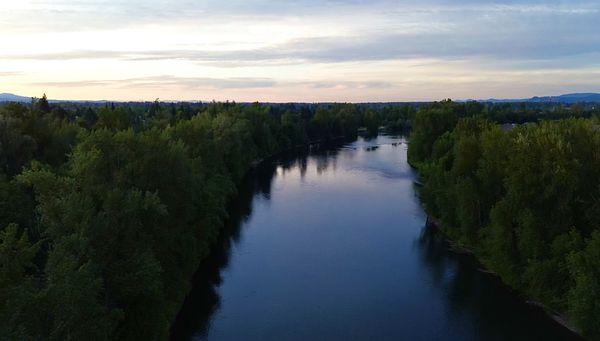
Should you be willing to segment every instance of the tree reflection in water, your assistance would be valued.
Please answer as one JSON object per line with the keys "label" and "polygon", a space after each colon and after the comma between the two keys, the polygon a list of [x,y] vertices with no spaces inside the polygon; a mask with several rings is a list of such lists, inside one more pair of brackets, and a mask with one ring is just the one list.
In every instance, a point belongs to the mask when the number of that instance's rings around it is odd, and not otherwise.
{"label": "tree reflection in water", "polygon": [[[211,317],[220,307],[220,299],[217,289],[222,282],[221,273],[229,264],[232,246],[240,242],[243,234],[242,227],[252,212],[252,201],[258,195],[270,201],[272,183],[279,167],[283,174],[296,166],[300,171],[301,179],[305,176],[308,165],[308,153],[289,153],[281,156],[277,162],[266,161],[247,174],[240,187],[237,195],[232,201],[229,208],[229,216],[210,254],[201,264],[192,281],[192,289],[188,294],[171,330],[170,340],[204,339],[211,323]],[[316,169],[319,174],[330,167],[334,166],[338,149],[315,150],[309,155],[316,160]]]}
{"label": "tree reflection in water", "polygon": [[[378,332],[380,327],[396,336],[436,336],[446,340],[547,340],[550,334],[554,340],[571,340],[576,337],[547,317],[540,309],[528,305],[493,276],[479,271],[480,266],[471,255],[453,253],[440,234],[425,228],[419,229],[424,217],[410,184],[413,180],[412,171],[405,161],[388,158],[396,152],[383,146],[375,151],[364,151],[378,141],[362,140],[345,147],[285,156],[273,161],[265,162],[247,176],[229,210],[230,216],[209,258],[204,261],[195,276],[193,286],[173,327],[171,338],[175,340],[206,339],[225,321],[237,323],[261,304],[260,297],[233,307],[245,309],[230,320],[223,310],[226,305],[219,295],[228,286],[222,284],[222,278],[229,275],[231,255],[243,246],[245,231],[249,241],[257,229],[243,231],[257,202],[275,206],[282,203],[271,198],[275,177],[293,176],[300,177],[301,186],[314,181],[315,174],[323,174],[330,178],[327,173],[340,166],[335,179],[346,171],[344,181],[353,180],[354,173],[363,176],[369,189],[369,179],[376,179],[374,188],[402,183],[402,192],[374,191],[370,195],[388,195],[388,210],[367,210],[384,214],[385,219],[375,216],[370,220],[382,225],[383,236],[375,237],[360,226],[350,231],[355,234],[342,236],[339,252],[327,252],[327,246],[335,247],[335,239],[330,239],[331,244],[318,244],[318,254],[327,255],[349,254],[335,259],[343,263],[323,261],[332,268],[317,268],[311,280],[339,287],[340,295],[332,298],[332,293],[325,290],[319,291],[326,296],[297,297],[289,316],[300,316],[308,311],[310,318],[306,325],[314,327],[322,323],[327,326],[320,330],[309,330],[306,335],[323,336],[322,332],[333,332],[329,336],[353,335],[343,330],[336,335],[336,328],[346,328],[346,318],[367,335],[386,335]],[[343,195],[340,205],[353,209],[352,203],[369,204],[368,199],[351,197],[355,193],[343,183],[338,193],[318,193],[318,197],[307,197],[318,202],[305,203],[311,214],[319,214],[325,205]],[[281,288],[276,285],[295,285],[289,281],[267,283],[265,290],[282,290],[287,294],[316,292],[299,288]],[[372,300],[366,300],[361,304],[372,304],[370,313],[360,315],[362,307],[354,306],[352,302],[360,302],[361,297],[352,297],[352,289],[374,296]],[[320,261],[313,258],[306,262],[292,254],[300,272],[314,269],[310,262]],[[347,222],[343,212],[338,210],[335,217],[326,221],[336,230],[346,231],[344,226],[335,227],[335,221]],[[249,272],[263,265],[263,259],[259,257],[244,265]],[[323,303],[327,310],[312,310],[301,303],[304,298],[316,305]],[[354,264],[360,273],[350,271],[335,273],[327,272],[339,266],[353,268],[349,263]],[[291,322],[284,315],[281,329],[271,329],[286,336]],[[330,280],[335,275],[346,276],[349,283]],[[423,324],[414,327],[409,320],[417,315]],[[368,247],[364,250],[344,249],[349,244]],[[281,267],[270,270],[279,273],[260,278],[279,278]],[[287,257],[285,253],[265,252],[270,257]],[[283,241],[289,246],[296,242],[284,234]],[[325,229],[323,240],[336,234]],[[245,330],[234,330],[229,335],[242,335]],[[371,259],[384,261],[362,266]],[[369,247],[382,247],[384,252],[377,252]],[[288,202],[283,206],[290,207],[301,203]],[[372,244],[357,242],[366,237]],[[300,287],[310,286],[312,282],[301,282]],[[418,215],[417,223],[413,225],[412,215]],[[266,335],[254,333],[254,340]],[[280,317],[258,314],[276,320]],[[281,245],[276,241],[267,247]],[[330,302],[336,299],[344,300],[334,304]],[[306,198],[295,196],[295,201]],[[288,297],[278,292],[279,298]],[[406,148],[397,148],[402,154]],[[247,317],[255,323],[262,323]],[[301,233],[303,237],[313,238]]]}
{"label": "tree reflection in water", "polygon": [[[420,260],[425,268],[429,270],[433,284],[446,296],[447,310],[445,315],[449,320],[453,320],[452,325],[462,324],[466,328],[474,330],[474,334],[484,336],[489,340],[492,334],[492,340],[544,340],[550,329],[557,340],[578,340],[578,337],[549,318],[542,309],[530,305],[504,284],[496,276],[481,271],[482,267],[472,255],[455,252],[439,232],[429,227],[424,227],[415,244]],[[528,315],[527,319],[521,318]]]}

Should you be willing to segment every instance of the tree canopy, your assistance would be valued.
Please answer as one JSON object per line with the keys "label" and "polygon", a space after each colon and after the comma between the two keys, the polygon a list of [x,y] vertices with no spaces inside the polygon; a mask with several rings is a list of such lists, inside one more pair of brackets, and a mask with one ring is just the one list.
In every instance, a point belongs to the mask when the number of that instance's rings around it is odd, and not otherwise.
{"label": "tree canopy", "polygon": [[[599,232],[598,136],[597,121],[578,119],[527,125],[506,133],[482,116],[501,122],[519,108],[447,101],[433,104],[312,104],[160,103],[49,103],[45,97],[26,105],[12,103],[0,105],[0,331],[0,339],[39,340],[164,339],[190,285],[190,279],[217,236],[227,216],[227,205],[247,170],[264,158],[317,141],[326,142],[341,138],[355,138],[360,126],[373,136],[383,127],[392,132],[412,128],[410,158],[427,180],[421,194],[429,211],[442,218],[455,238],[481,251],[484,260],[508,281],[559,308],[567,307],[583,328],[595,333],[593,322],[598,320],[598,268]],[[575,114],[573,110],[525,107],[521,117],[525,121]],[[576,117],[590,117],[590,109],[577,111]]]}
{"label": "tree canopy", "polygon": [[507,132],[485,115],[471,115],[461,110],[460,105],[442,102],[420,110],[413,121],[409,149],[410,160],[419,170],[424,183],[420,193],[427,212],[441,221],[443,231],[452,239],[464,247],[471,249],[488,268],[495,272],[508,284],[554,310],[564,312],[587,336],[600,337],[600,274],[599,270],[600,206],[600,128],[598,119],[574,118],[518,125]]}

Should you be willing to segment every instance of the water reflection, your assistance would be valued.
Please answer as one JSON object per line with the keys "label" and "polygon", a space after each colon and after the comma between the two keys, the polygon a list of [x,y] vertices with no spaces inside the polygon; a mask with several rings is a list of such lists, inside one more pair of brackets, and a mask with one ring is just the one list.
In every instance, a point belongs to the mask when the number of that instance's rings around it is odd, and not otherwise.
{"label": "water reflection", "polygon": [[[201,264],[192,281],[192,288],[186,299],[171,331],[170,340],[205,339],[212,320],[213,313],[218,310],[220,305],[220,297],[217,291],[222,282],[221,271],[228,267],[231,256],[231,250],[234,245],[241,242],[242,227],[252,212],[252,201],[258,196],[270,201],[273,180],[279,169],[282,176],[294,169],[298,169],[303,180],[307,174],[309,153],[288,153],[283,155],[275,162],[266,162],[248,173],[239,189],[238,195],[231,203],[229,209],[230,214],[221,233],[208,258]],[[331,167],[336,168],[336,156],[342,146],[331,146],[326,149],[312,151],[310,156],[315,162],[316,173],[320,174]]]}
{"label": "water reflection", "polygon": [[192,290],[188,296],[172,330],[172,340],[209,339],[326,339],[519,340],[573,340],[573,335],[546,317],[544,313],[526,304],[494,278],[477,270],[479,266],[471,256],[452,253],[441,236],[423,227],[425,218],[415,195],[413,185],[414,174],[406,162],[406,145],[404,139],[380,137],[376,139],[362,139],[344,146],[298,155],[287,155],[273,162],[267,162],[248,175],[230,209],[231,215],[211,255],[202,265],[195,276]]}
{"label": "water reflection", "polygon": [[424,268],[429,271],[434,285],[444,296],[448,303],[446,313],[453,320],[452,325],[461,325],[476,331],[472,334],[476,339],[495,340],[576,340],[580,338],[550,319],[540,308],[528,305],[522,298],[508,288],[496,277],[482,271],[482,266],[469,254],[458,254],[452,250],[448,242],[436,231],[428,227],[424,227],[419,238],[415,242],[415,249]]}

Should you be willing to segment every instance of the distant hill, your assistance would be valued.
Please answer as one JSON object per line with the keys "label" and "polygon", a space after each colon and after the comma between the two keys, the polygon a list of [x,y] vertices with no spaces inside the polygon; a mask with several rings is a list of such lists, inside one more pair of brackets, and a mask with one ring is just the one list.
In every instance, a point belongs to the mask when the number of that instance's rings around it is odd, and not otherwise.
{"label": "distant hill", "polygon": [[20,96],[8,93],[0,93],[0,102],[29,102],[31,101],[31,97]]}
{"label": "distant hill", "polygon": [[527,101],[531,102],[546,102],[569,103],[596,102],[600,102],[600,94],[596,93],[575,93],[571,94],[566,94],[558,96],[533,97]]}
{"label": "distant hill", "polygon": [[[5,102],[11,102],[30,103],[32,99],[31,97],[21,96],[9,93],[0,93],[0,103]],[[100,104],[105,103],[110,101],[102,100],[63,100],[47,99],[51,103],[63,103],[68,102],[79,103],[83,103]],[[112,102],[118,102],[117,100]]]}
{"label": "distant hill", "polygon": [[566,94],[555,96],[536,96],[531,98],[523,99],[494,99],[480,100],[483,102],[506,103],[524,102],[537,103],[562,103],[566,104],[581,103],[600,103],[600,93],[572,93],[570,94]]}

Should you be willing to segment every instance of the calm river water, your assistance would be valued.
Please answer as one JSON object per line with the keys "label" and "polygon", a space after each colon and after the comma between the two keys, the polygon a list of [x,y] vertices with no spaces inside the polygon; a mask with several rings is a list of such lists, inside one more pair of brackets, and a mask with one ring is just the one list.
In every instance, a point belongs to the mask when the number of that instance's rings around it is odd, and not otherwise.
{"label": "calm river water", "polygon": [[537,309],[526,304],[494,278],[477,270],[478,266],[470,256],[451,253],[442,238],[424,227],[426,217],[415,194],[413,180],[415,175],[406,161],[407,142],[401,137],[381,136],[370,141],[362,138],[341,147],[263,164],[249,176],[232,208],[232,215],[215,251],[197,272],[194,285],[172,330],[172,340],[565,340],[574,339],[573,335]]}

